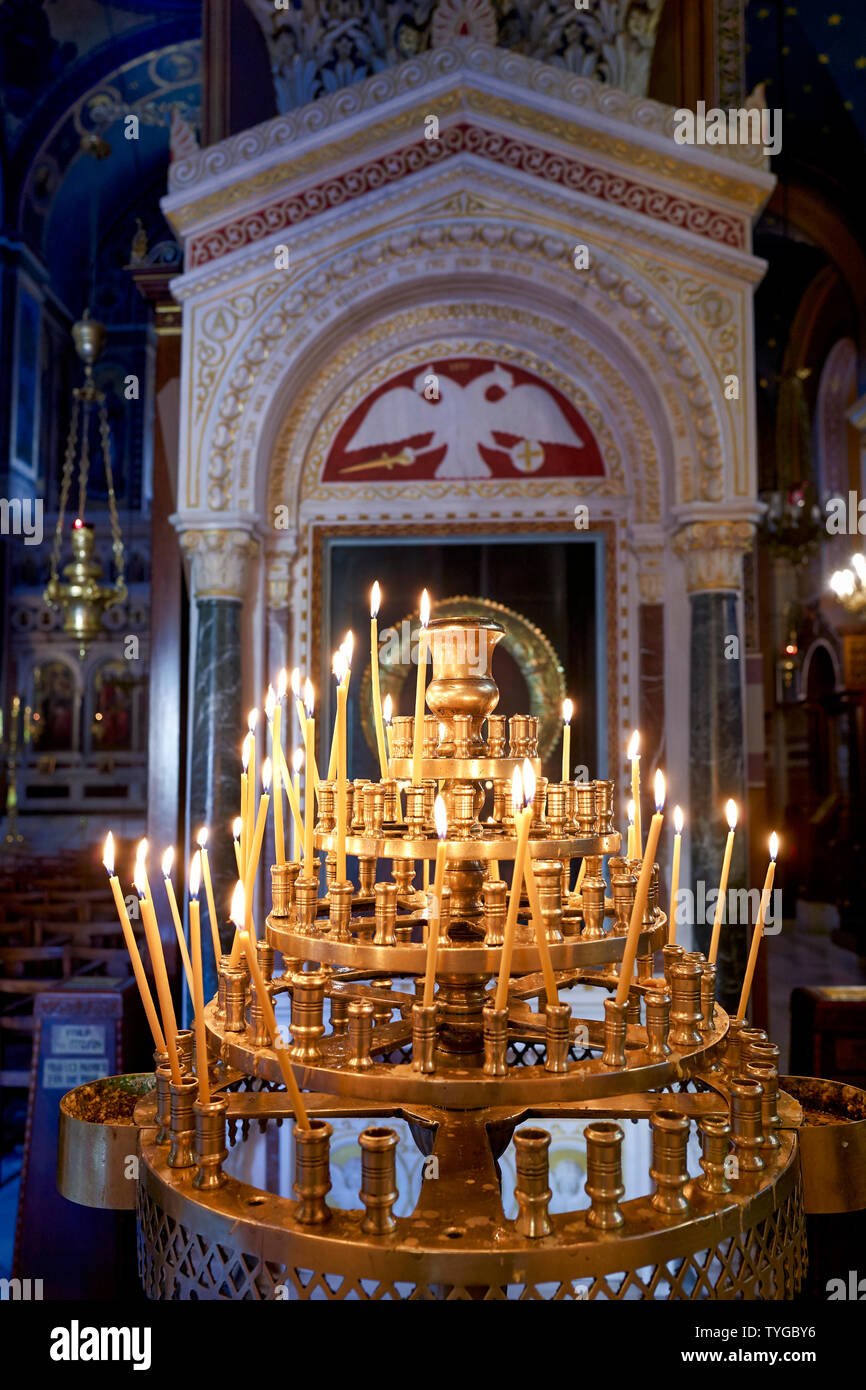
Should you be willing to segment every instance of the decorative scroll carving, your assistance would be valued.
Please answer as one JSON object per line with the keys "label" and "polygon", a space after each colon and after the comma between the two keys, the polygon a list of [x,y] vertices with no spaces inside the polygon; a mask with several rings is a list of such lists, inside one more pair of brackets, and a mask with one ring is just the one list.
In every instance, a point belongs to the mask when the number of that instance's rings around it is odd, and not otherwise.
{"label": "decorative scroll carving", "polygon": [[[340,128],[341,139],[347,138],[344,123],[364,113],[381,110],[385,104],[435,83],[439,91],[446,78],[463,78],[471,89],[475,75],[507,84],[511,108],[542,94],[547,101],[560,101],[576,111],[591,112],[603,118],[623,122],[639,133],[652,133],[673,141],[674,111],[671,107],[602,83],[563,67],[537,62],[516,52],[464,39],[430,50],[334,92],[326,92],[317,99],[171,164],[168,184],[173,193],[189,188],[207,178],[222,176],[233,170],[245,170],[253,160],[276,151],[289,151],[307,138]],[[760,145],[706,146],[706,156],[763,170],[765,161]],[[700,176],[720,194],[730,185],[725,169],[698,168]],[[554,126],[561,119],[558,115],[549,117]],[[657,162],[662,158],[653,150],[650,157]],[[485,104],[490,105],[490,93],[485,93]]]}
{"label": "decorative scroll carving", "polygon": [[181,537],[182,548],[192,559],[191,593],[194,598],[222,598],[243,600],[247,593],[249,561],[258,551],[260,543],[245,530],[239,529],[186,530]]}
{"label": "decorative scroll carving", "polygon": [[268,44],[278,106],[283,112],[299,107],[447,43],[475,41],[507,49],[638,95],[645,95],[663,0],[613,0],[578,11],[571,0],[417,0],[387,0],[374,8],[365,0],[302,0],[298,7],[274,10],[273,0],[249,0]]}
{"label": "decorative scroll carving", "polygon": [[755,529],[752,523],[747,521],[697,521],[684,526],[674,537],[673,550],[685,561],[687,590],[690,594],[715,590],[740,590],[742,586],[742,557],[751,548]]}

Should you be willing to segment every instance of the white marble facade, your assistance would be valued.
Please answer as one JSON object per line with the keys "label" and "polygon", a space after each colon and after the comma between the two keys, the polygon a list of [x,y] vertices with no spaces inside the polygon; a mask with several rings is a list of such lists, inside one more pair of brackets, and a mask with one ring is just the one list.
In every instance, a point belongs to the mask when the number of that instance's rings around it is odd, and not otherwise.
{"label": "white marble facade", "polygon": [[[172,286],[183,307],[183,378],[177,530],[245,533],[261,543],[246,589],[245,701],[256,702],[279,649],[280,611],[291,610],[289,664],[307,665],[313,527],[319,524],[406,526],[445,518],[521,526],[532,520],[572,525],[576,505],[587,504],[591,526],[611,523],[616,540],[616,594],[608,596],[621,727],[608,733],[615,750],[637,718],[637,604],[664,601],[668,771],[685,784],[688,765],[687,594],[702,586],[739,588],[739,565],[757,519],[752,346],[752,294],[764,268],[751,254],[751,226],[773,187],[759,148],[676,145],[673,109],[474,40],[449,43],[175,163],[164,211],[185,244],[185,271]],[[604,464],[600,477],[361,479],[352,487],[322,479],[329,446],[350,411],[385,380],[435,357],[484,356],[534,372],[561,392],[590,424]],[[619,754],[607,772],[622,779]]]}

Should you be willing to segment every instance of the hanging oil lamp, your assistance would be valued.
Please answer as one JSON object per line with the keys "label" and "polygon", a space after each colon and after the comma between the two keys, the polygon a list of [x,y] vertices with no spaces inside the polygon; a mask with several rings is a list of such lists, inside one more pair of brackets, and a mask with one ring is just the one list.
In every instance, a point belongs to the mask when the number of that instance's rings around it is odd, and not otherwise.
{"label": "hanging oil lamp", "polygon": [[[127,592],[124,577],[124,551],[115,497],[111,459],[111,441],[104,393],[97,388],[93,378],[93,365],[100,355],[105,339],[105,328],[86,313],[73,327],[72,334],[77,353],[85,367],[85,384],[73,391],[74,402],[63,467],[59,510],[51,562],[50,580],[42,596],[47,606],[62,611],[64,632],[78,639],[80,658],[85,656],[87,645],[100,633],[104,611],[125,599]],[[85,520],[90,455],[89,436],[91,417],[95,410],[107,483],[112,545],[117,576],[113,584],[102,583],[102,566],[94,556],[95,530]],[[78,511],[71,530],[72,560],[59,572],[65,518],[77,450],[79,454],[78,471]],[[80,451],[78,441],[79,419],[81,423]]]}

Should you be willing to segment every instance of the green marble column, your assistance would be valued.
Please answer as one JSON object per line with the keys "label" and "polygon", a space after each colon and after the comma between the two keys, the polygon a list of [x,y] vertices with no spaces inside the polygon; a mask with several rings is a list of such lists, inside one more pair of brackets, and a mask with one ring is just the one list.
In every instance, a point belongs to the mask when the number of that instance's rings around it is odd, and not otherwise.
{"label": "green marble column", "polygon": [[[691,856],[691,885],[695,895],[695,949],[709,951],[715,902],[706,900],[718,891],[728,829],[724,806],[730,797],[738,804],[739,819],[726,896],[729,903],[731,891],[747,888],[748,846],[746,764],[743,694],[744,641],[739,624],[738,599],[742,584],[742,555],[752,542],[752,525],[741,521],[699,521],[685,527],[675,538],[674,549],[685,558],[690,607],[690,676],[689,757],[690,777],[688,822]],[[730,922],[727,910],[723,916],[718,955],[717,998],[729,1013],[738,1003],[752,929],[747,921]]]}
{"label": "green marble column", "polygon": [[[240,748],[244,730],[241,677],[243,666],[242,637],[243,600],[247,591],[249,560],[258,547],[246,530],[189,531],[183,532],[182,545],[192,558],[191,588],[197,616],[194,668],[189,696],[192,711],[191,744],[188,752],[190,853],[194,852],[196,831],[203,825],[208,826],[208,851],[220,936],[224,947],[229,948],[234,930],[228,922],[228,909],[237,874],[230,824],[238,812],[240,788]],[[212,997],[217,985],[207,900],[202,888],[201,915],[205,996]]]}
{"label": "green marble column", "polygon": [[[196,638],[189,799],[192,836],[202,824],[209,826],[208,853],[222,940],[230,946],[231,932],[227,924],[227,909],[237,876],[232,839],[229,828],[238,811],[242,725],[240,674],[241,664],[241,603],[233,600],[206,598],[197,600],[198,629]],[[202,897],[202,930],[205,991],[212,993],[216,985],[207,903]]]}
{"label": "green marble column", "polygon": [[[740,661],[724,657],[731,636],[738,636],[736,594],[714,592],[691,594],[690,677],[690,810],[691,866],[697,909],[718,886],[728,829],[723,808],[730,797],[736,801],[742,818],[746,804],[745,749]],[[726,1011],[737,1004],[745,968],[750,933],[746,924],[727,922],[727,913],[723,920],[718,953],[718,999]],[[746,830],[742,824],[735,838],[728,889],[746,887]],[[704,922],[695,922],[696,949],[708,951],[713,928],[705,920],[713,911],[710,905],[704,912]]]}

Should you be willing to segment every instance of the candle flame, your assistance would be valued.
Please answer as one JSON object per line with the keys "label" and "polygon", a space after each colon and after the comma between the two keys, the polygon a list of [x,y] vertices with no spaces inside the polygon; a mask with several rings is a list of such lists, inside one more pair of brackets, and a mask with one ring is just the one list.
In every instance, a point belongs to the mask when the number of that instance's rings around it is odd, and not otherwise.
{"label": "candle flame", "polygon": [[241,815],[234,818],[232,825],[232,830],[233,838],[239,842],[242,831],[242,826],[243,824]]}
{"label": "candle flame", "polygon": [[345,654],[342,648],[333,655],[332,667],[333,673],[339,684],[342,684],[348,669],[348,665]]}
{"label": "candle flame", "polygon": [[205,849],[208,837],[208,830],[207,826],[202,826],[196,838],[196,842],[201,849]]}
{"label": "candle flame", "polygon": [[146,879],[143,861],[139,859],[136,862],[135,872],[133,882],[137,893],[140,899],[144,901],[146,894]]}
{"label": "candle flame", "polygon": [[627,758],[631,760],[635,759],[639,754],[640,738],[639,731],[635,728],[627,747]]}
{"label": "candle flame", "polygon": [[383,720],[386,725],[390,725],[392,721],[393,700],[390,694],[386,694],[383,703]]}
{"label": "candle flame", "polygon": [[170,846],[165,851],[162,858],[161,865],[163,876],[167,879],[171,874],[173,865],[174,853],[174,849]]}
{"label": "candle flame", "polygon": [[726,804],[725,810],[729,828],[732,832],[737,825],[738,813],[738,808],[736,803],[733,799],[729,799]]}
{"label": "candle flame", "polygon": [[684,823],[684,815],[682,809],[679,805],[676,805],[674,809],[674,822],[675,832],[678,834],[682,834]]}
{"label": "candle flame", "polygon": [[245,899],[244,886],[242,881],[238,880],[234,889],[231,901],[229,916],[234,925],[239,928],[243,927],[245,916]]}
{"label": "candle flame", "polygon": [[524,798],[525,805],[528,806],[533,802],[536,789],[536,780],[533,768],[528,759],[524,759],[522,770],[522,775]]}
{"label": "candle flame", "polygon": [[107,834],[104,845],[103,863],[109,875],[113,877],[114,869],[114,840],[112,832],[110,830]]}
{"label": "candle flame", "polygon": [[567,725],[570,724],[573,715],[574,707],[572,700],[570,698],[566,698],[563,702],[562,707],[562,715],[563,723]]}
{"label": "candle flame", "polygon": [[270,683],[267,688],[265,703],[265,708],[266,718],[270,724],[273,720],[276,704],[276,694],[272,685]]}
{"label": "candle flame", "polygon": [[147,838],[142,838],[139,842],[136,851],[136,863],[145,863],[146,858],[149,846]]}
{"label": "candle flame", "polygon": [[657,768],[654,781],[654,794],[657,813],[661,813],[664,806],[666,789],[664,776],[661,770]]}
{"label": "candle flame", "polygon": [[254,708],[250,710],[248,718],[248,726],[250,734],[254,734],[257,725],[258,717],[258,710]]}
{"label": "candle flame", "polygon": [[272,776],[272,765],[270,757],[266,757],[263,762],[261,776],[263,792],[267,793],[270,787]]}
{"label": "candle flame", "polygon": [[354,634],[352,630],[348,630],[340,647],[340,650],[344,657],[347,671],[351,666],[354,648]]}
{"label": "candle flame", "polygon": [[296,748],[293,753],[292,758],[292,763],[294,772],[299,774],[303,768],[304,760],[304,750],[300,748]]}
{"label": "candle flame", "polygon": [[201,851],[197,850],[192,857],[189,874],[189,891],[191,899],[198,899],[201,880]]}
{"label": "candle flame", "polygon": [[629,799],[627,803],[627,816],[629,825],[633,827],[635,818],[635,802],[633,799]]}
{"label": "candle flame", "polygon": [[314,707],[314,690],[311,680],[307,677],[304,687],[304,702],[308,718],[312,718]]}
{"label": "candle flame", "polygon": [[434,805],[434,819],[437,836],[440,840],[444,840],[447,835],[447,812],[444,798],[440,794],[435,798]]}
{"label": "candle flame", "polygon": [[430,599],[427,589],[424,588],[420,602],[420,620],[422,627],[426,629],[430,620]]}
{"label": "candle flame", "polygon": [[523,785],[520,770],[515,767],[512,777],[512,803],[515,813],[522,808],[523,802]]}
{"label": "candle flame", "polygon": [[770,858],[775,862],[778,856],[779,838],[775,830],[770,837],[769,844]]}
{"label": "candle flame", "polygon": [[300,698],[300,675],[299,668],[295,667],[292,671],[291,676],[291,687],[295,698]]}
{"label": "candle flame", "polygon": [[288,674],[286,668],[282,667],[278,675],[277,690],[277,699],[282,700],[286,695],[288,683]]}
{"label": "candle flame", "polygon": [[381,590],[378,580],[373,583],[371,592],[370,607],[371,618],[377,618],[381,601]]}

